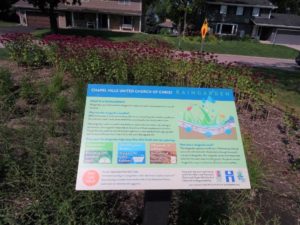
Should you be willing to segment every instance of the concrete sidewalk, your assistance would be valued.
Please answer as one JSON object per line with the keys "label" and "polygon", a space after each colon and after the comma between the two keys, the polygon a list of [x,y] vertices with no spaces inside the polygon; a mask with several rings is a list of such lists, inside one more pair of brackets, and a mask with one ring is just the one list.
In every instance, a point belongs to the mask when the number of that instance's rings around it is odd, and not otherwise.
{"label": "concrete sidewalk", "polygon": [[269,58],[264,57],[246,56],[239,55],[219,54],[215,54],[218,56],[217,60],[221,63],[227,62],[243,64],[248,66],[255,67],[260,67],[275,68],[294,71],[299,71],[300,73],[300,66],[297,65],[294,59],[289,59]]}

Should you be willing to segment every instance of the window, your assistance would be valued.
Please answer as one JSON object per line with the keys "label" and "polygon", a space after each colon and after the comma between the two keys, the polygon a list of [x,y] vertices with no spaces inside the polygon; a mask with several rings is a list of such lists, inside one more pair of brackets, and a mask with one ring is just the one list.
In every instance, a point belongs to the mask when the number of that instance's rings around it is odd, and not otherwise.
{"label": "window", "polygon": [[220,10],[220,14],[226,15],[227,13],[227,6],[225,5],[221,5]]}
{"label": "window", "polygon": [[236,15],[242,16],[244,12],[244,7],[238,6],[237,8]]}
{"label": "window", "polygon": [[107,29],[108,27],[108,16],[105,14],[99,14],[98,17],[98,27],[101,28]]}
{"label": "window", "polygon": [[238,26],[237,24],[228,24],[218,23],[216,26],[216,33],[220,35],[235,35],[237,34],[237,30]]}
{"label": "window", "polygon": [[133,18],[130,16],[124,16],[123,19],[122,29],[125,30],[132,30],[133,28],[133,24],[132,26],[133,22]]}
{"label": "window", "polygon": [[259,16],[260,12],[260,8],[255,7],[254,9],[253,7],[252,16],[257,17]]}
{"label": "window", "polygon": [[130,16],[124,16],[123,19],[123,24],[130,25],[132,25],[132,17]]}

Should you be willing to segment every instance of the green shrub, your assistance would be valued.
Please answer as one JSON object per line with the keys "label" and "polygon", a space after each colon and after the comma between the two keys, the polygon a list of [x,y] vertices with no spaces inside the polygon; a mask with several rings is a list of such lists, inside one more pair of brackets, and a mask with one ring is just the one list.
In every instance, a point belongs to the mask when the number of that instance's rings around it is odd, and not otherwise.
{"label": "green shrub", "polygon": [[128,80],[127,76],[128,72],[127,64],[126,64],[125,60],[121,57],[117,58],[115,58],[110,60],[107,62],[107,66],[105,69],[105,77],[106,83],[117,84],[126,84]]}
{"label": "green shrub", "polygon": [[41,84],[40,86],[41,100],[42,102],[46,102],[55,100],[55,98],[63,89],[63,74],[58,72],[56,72],[53,77],[49,85]]}
{"label": "green shrub", "polygon": [[13,82],[11,77],[11,73],[8,70],[0,68],[0,123],[2,120],[6,120],[7,117],[11,116],[10,110],[12,109],[15,103],[16,98],[15,94],[17,93],[13,92]]}
{"label": "green shrub", "polygon": [[159,34],[164,35],[170,35],[171,34],[170,29],[166,28],[162,28],[159,30]]}
{"label": "green shrub", "polygon": [[132,67],[131,72],[133,76],[134,82],[134,84],[147,85],[167,85],[171,80],[171,76],[170,78],[171,73],[170,68],[171,65],[169,60],[160,58],[148,57],[150,58],[143,58],[139,60],[136,60],[133,66]]}
{"label": "green shrub", "polygon": [[105,58],[100,55],[97,50],[92,50],[85,52],[78,56],[76,56],[72,58],[65,59],[64,64],[66,69],[71,72],[71,73],[74,77],[87,82],[98,82],[102,83],[104,81],[105,77],[105,69],[107,65],[106,62]]}
{"label": "green shrub", "polygon": [[37,94],[35,90],[35,89],[34,85],[30,82],[30,77],[26,76],[22,78],[21,83],[20,90],[20,94],[19,94],[21,98],[25,99],[30,101],[31,100],[35,98]]}
{"label": "green shrub", "polygon": [[57,53],[59,49],[57,45],[53,44],[50,44],[44,47],[44,51],[46,58],[47,62],[45,62],[49,65],[57,67],[57,68],[61,68],[61,63]]}
{"label": "green shrub", "polygon": [[12,41],[6,43],[5,46],[8,50],[11,58],[17,62],[19,64],[32,67],[40,67],[47,64],[47,58],[44,50],[44,46],[40,43],[37,42],[39,41],[33,40],[33,39],[31,35],[24,34],[22,35],[16,36],[15,39],[11,40]]}
{"label": "green shrub", "polygon": [[13,86],[12,78],[11,77],[11,73],[6,69],[4,69],[0,68],[0,96],[8,95],[10,93]]}
{"label": "green shrub", "polygon": [[62,115],[64,113],[68,112],[69,108],[68,105],[68,101],[66,97],[64,96],[59,96],[57,97],[56,97],[53,103],[53,107],[54,113],[59,114],[57,115]]}

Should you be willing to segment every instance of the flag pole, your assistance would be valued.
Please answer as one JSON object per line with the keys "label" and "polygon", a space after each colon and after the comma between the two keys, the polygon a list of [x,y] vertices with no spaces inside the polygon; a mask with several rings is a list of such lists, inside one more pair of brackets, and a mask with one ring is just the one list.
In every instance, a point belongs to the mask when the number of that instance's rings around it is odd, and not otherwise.
{"label": "flag pole", "polygon": [[200,51],[203,52],[204,46],[204,44],[205,38],[201,38],[201,47]]}

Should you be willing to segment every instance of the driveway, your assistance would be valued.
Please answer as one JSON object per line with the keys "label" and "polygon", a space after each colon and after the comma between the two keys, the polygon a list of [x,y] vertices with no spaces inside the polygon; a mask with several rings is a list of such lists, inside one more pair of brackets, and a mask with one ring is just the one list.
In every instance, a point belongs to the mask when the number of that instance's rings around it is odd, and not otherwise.
{"label": "driveway", "polygon": [[217,58],[220,63],[227,62],[243,64],[248,66],[255,67],[260,67],[275,68],[294,71],[299,71],[300,73],[300,68],[296,63],[294,59],[289,59],[269,58],[263,57],[245,56],[237,55],[221,54],[217,54],[218,58]]}

